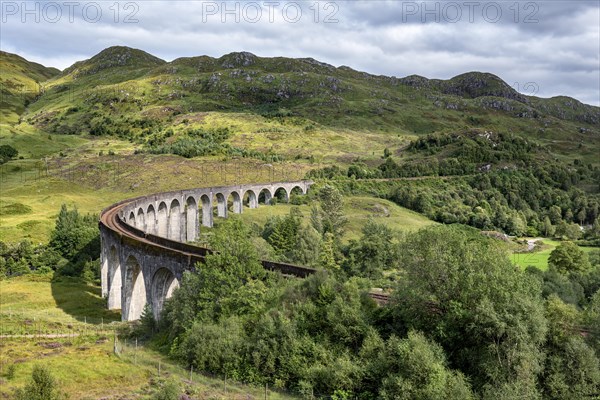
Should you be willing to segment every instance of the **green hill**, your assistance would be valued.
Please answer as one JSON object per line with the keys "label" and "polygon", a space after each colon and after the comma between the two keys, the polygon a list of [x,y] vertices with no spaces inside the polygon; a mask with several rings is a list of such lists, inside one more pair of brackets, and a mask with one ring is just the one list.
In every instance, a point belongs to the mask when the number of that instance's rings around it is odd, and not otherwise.
{"label": "green hill", "polygon": [[[372,75],[343,66],[338,68],[312,59],[264,58],[245,52],[227,54],[219,58],[204,56],[177,59],[168,63],[140,50],[112,46],[88,60],[78,62],[46,83],[47,90],[23,115],[29,123],[47,132],[71,134],[116,135],[143,144],[153,139],[152,135],[172,128],[177,134],[179,122],[188,121],[181,129],[195,126],[204,113],[218,114],[223,125],[231,125],[231,113],[244,114],[246,123],[235,130],[230,142],[240,142],[239,135],[257,133],[261,152],[280,141],[279,131],[293,134],[299,127],[304,136],[309,132],[314,138],[299,145],[306,153],[321,154],[325,159],[344,162],[357,157],[370,157],[376,148],[378,154],[386,147],[401,149],[416,135],[463,130],[471,128],[509,132],[535,139],[558,154],[570,157],[578,156],[595,163],[594,152],[600,149],[600,124],[598,108],[565,97],[545,99],[520,94],[498,77],[488,73],[470,72],[445,81],[413,76],[400,78]],[[359,146],[363,151],[347,151],[354,139],[359,141],[370,134],[375,134],[374,146]],[[303,156],[288,145],[287,156]],[[275,134],[275,139],[264,139],[265,128]],[[322,142],[331,143],[331,151],[323,152]],[[586,150],[576,147],[585,142]]]}
{"label": "green hill", "polygon": [[14,123],[18,121],[19,115],[23,113],[27,104],[36,98],[42,90],[41,83],[61,73],[58,69],[46,67],[36,63],[28,61],[20,56],[2,51],[0,51],[0,119],[1,123]]}
{"label": "green hill", "polygon": [[112,71],[112,75],[118,81],[123,81],[122,71],[140,71],[140,74],[149,69],[165,64],[165,61],[151,55],[141,50],[120,46],[114,46],[104,50],[88,60],[77,62],[70,67],[64,70],[61,76],[86,77],[84,76],[95,75],[103,71]]}

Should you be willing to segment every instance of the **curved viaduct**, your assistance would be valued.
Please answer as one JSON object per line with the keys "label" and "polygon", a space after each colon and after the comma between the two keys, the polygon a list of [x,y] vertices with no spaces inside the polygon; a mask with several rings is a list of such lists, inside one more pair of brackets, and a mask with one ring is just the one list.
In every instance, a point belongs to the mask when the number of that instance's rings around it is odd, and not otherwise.
{"label": "curved viaduct", "polygon": [[[198,238],[200,226],[212,227],[214,216],[226,218],[229,212],[242,213],[246,207],[257,208],[261,199],[267,205],[275,195],[288,200],[293,193],[306,194],[313,181],[296,181],[193,189],[161,193],[125,200],[111,206],[102,211],[99,223],[101,242],[101,269],[102,295],[107,298],[108,309],[121,309],[122,321],[139,319],[146,304],[150,304],[156,319],[158,319],[164,302],[179,285],[184,271],[193,269],[196,262],[203,262],[208,249],[189,244]],[[263,267],[287,274],[304,277],[315,271],[309,268],[263,260]]]}

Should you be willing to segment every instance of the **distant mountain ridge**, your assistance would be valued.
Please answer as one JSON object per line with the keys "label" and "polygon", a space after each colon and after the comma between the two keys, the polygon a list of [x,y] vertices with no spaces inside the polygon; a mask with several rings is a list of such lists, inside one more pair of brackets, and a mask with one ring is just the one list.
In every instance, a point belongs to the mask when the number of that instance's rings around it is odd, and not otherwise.
{"label": "distant mountain ridge", "polygon": [[[581,151],[579,146],[591,142],[590,153],[600,142],[600,108],[582,103],[570,97],[541,98],[520,93],[496,75],[482,72],[467,72],[447,80],[431,79],[416,75],[400,78],[366,73],[344,66],[336,67],[311,58],[260,57],[248,52],[233,52],[217,58],[208,56],[184,57],[168,62],[141,50],[115,45],[86,60],[79,61],[61,72],[31,63],[23,74],[33,82],[43,79],[44,93],[22,102],[19,107],[12,107],[13,122],[24,119],[41,130],[58,133],[124,134],[133,131],[137,141],[151,132],[168,129],[174,118],[184,121],[186,115],[209,112],[246,113],[272,118],[299,118],[324,127],[351,130],[358,135],[369,132],[403,135],[420,135],[438,132],[462,132],[472,129],[501,131],[539,139],[574,156]],[[24,60],[19,57],[4,53],[2,59]],[[138,128],[148,124],[155,126],[152,130]],[[8,68],[20,69],[14,61]]]}
{"label": "distant mountain ridge", "polygon": [[[120,68],[139,71],[135,76],[167,74],[176,74],[179,68],[190,68],[199,73],[217,72],[221,70],[238,69],[260,70],[267,73],[311,73],[329,75],[335,78],[346,78],[383,81],[441,93],[467,99],[475,99],[483,97],[495,97],[517,102],[526,106],[532,114],[535,109],[561,119],[570,119],[595,125],[600,124],[600,109],[566,96],[561,96],[545,99],[520,93],[497,76],[490,73],[476,72],[463,73],[447,80],[431,79],[415,75],[400,78],[377,75],[361,72],[345,66],[337,67],[309,58],[294,59],[282,57],[265,58],[257,56],[249,52],[233,52],[217,58],[202,56],[180,58],[167,62],[144,51],[122,46],[114,46],[106,49],[89,59],[77,62],[63,71],[62,75],[72,75],[76,77],[96,74],[102,71]],[[488,101],[480,103],[485,107],[508,110],[515,109],[510,103],[500,104]],[[132,78],[128,73],[127,78]]]}

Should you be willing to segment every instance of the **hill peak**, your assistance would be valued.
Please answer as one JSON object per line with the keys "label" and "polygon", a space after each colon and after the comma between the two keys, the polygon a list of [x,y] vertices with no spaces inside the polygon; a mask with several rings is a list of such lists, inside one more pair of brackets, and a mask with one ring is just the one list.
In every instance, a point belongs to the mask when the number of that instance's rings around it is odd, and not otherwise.
{"label": "hill peak", "polygon": [[222,56],[218,60],[221,64],[223,68],[232,68],[245,67],[253,65],[256,61],[258,57],[252,53],[244,51],[240,52],[233,52]]}
{"label": "hill peak", "polygon": [[444,82],[441,89],[444,93],[457,95],[463,97],[474,98],[488,96],[500,97],[518,101],[524,103],[528,103],[526,96],[522,95],[500,78],[494,74],[474,71],[458,75]]}
{"label": "hill peak", "polygon": [[118,67],[125,67],[138,69],[143,68],[153,68],[165,64],[165,61],[146,52],[145,51],[125,46],[112,46],[103,50],[91,58],[87,60],[75,63],[64,71],[65,74],[74,73],[78,75],[85,75],[94,74],[102,70]]}

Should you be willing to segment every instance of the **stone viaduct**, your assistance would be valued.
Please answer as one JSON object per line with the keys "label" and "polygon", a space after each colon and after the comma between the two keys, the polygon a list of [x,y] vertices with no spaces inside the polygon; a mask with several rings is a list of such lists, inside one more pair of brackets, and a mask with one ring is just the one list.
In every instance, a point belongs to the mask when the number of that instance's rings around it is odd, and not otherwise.
{"label": "stone viaduct", "polygon": [[[107,299],[108,309],[121,309],[122,320],[127,321],[139,319],[146,304],[150,304],[155,318],[159,318],[164,302],[179,285],[184,271],[193,269],[197,262],[203,262],[209,250],[189,243],[198,239],[200,226],[212,227],[214,216],[226,218],[229,212],[242,213],[245,208],[258,208],[259,201],[269,204],[275,195],[288,201],[292,194],[306,194],[313,181],[296,181],[193,189],[161,193],[125,200],[111,206],[102,211],[99,223],[101,242],[101,271],[102,293]],[[296,276],[305,277],[315,271],[310,268],[268,261],[262,261],[265,268]]]}

